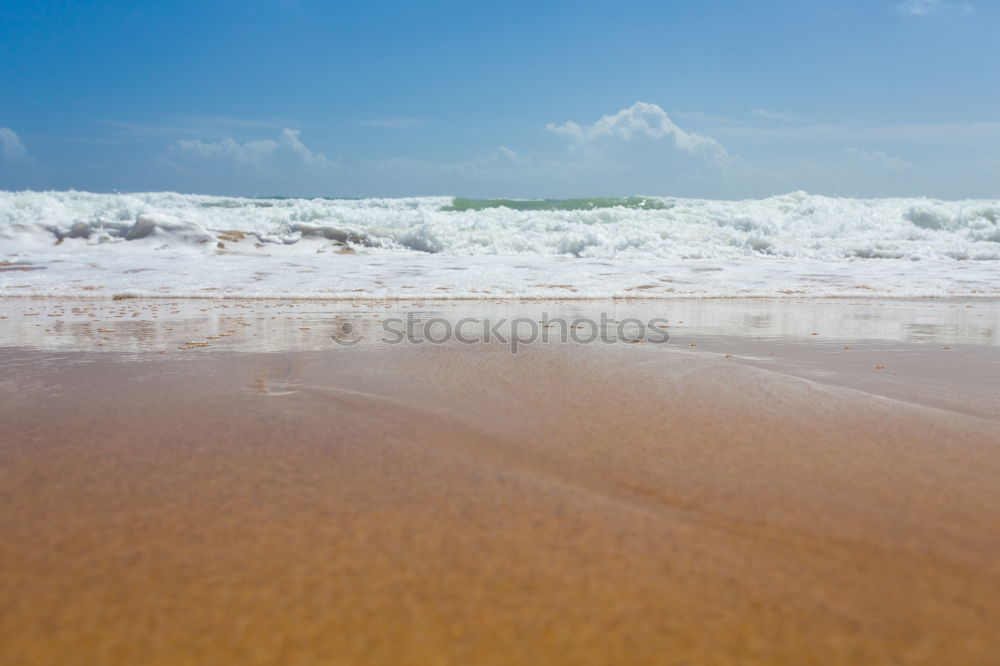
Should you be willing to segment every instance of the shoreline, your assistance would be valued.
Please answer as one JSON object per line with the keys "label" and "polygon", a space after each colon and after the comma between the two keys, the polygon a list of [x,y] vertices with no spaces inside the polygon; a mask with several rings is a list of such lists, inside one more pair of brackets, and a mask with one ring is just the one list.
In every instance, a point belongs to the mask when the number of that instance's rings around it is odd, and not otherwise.
{"label": "shoreline", "polygon": [[478,296],[452,296],[431,295],[424,297],[402,295],[390,297],[362,295],[356,297],[286,296],[275,295],[259,296],[231,293],[213,295],[201,294],[165,295],[152,293],[132,294],[29,294],[7,293],[0,295],[0,302],[10,299],[25,300],[73,300],[98,301],[143,300],[242,301],[287,302],[370,303],[458,302],[463,303],[485,303],[500,301],[514,305],[540,302],[565,303],[582,302],[587,303],[612,302],[642,303],[647,302],[704,301],[842,301],[857,300],[869,302],[876,301],[955,301],[968,300],[1000,302],[1000,293],[972,293],[948,295],[894,295],[857,293],[824,295],[807,293],[756,295],[714,295],[698,296],[689,294],[675,295],[613,296],[514,296],[500,295]]}

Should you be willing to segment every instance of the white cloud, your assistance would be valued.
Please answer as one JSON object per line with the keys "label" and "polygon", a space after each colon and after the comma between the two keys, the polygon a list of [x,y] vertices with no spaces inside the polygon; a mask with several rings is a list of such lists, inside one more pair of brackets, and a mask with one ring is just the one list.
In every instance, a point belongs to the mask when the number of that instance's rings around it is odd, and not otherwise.
{"label": "white cloud", "polygon": [[276,165],[277,162],[298,164],[309,167],[324,167],[336,165],[322,154],[311,151],[300,139],[300,131],[286,128],[281,131],[278,140],[256,140],[240,143],[231,138],[227,138],[213,142],[204,142],[200,140],[180,140],[171,146],[169,150],[171,155],[193,157],[205,160],[225,161],[241,167],[259,168]]}
{"label": "white cloud", "polygon": [[0,127],[0,154],[5,160],[14,161],[21,159],[27,154],[27,150],[16,133],[8,127]]}
{"label": "white cloud", "polygon": [[752,115],[769,120],[785,122],[797,121],[796,117],[789,114],[778,112],[760,108],[757,108],[750,111]]}
{"label": "white cloud", "polygon": [[922,16],[949,11],[963,13],[970,13],[972,10],[972,4],[965,2],[954,2],[947,0],[905,0],[897,5],[897,9],[904,14],[915,16]]}
{"label": "white cloud", "polygon": [[329,196],[342,195],[345,172],[341,164],[310,148],[301,139],[299,130],[284,128],[273,138],[240,141],[228,136],[220,140],[200,139],[182,139],[169,144],[154,160],[160,169],[165,169],[164,176],[177,183],[176,187],[186,191],[228,194],[278,194],[292,196]]}
{"label": "white cloud", "polygon": [[426,119],[413,117],[393,117],[389,118],[362,120],[358,121],[358,124],[370,127],[392,129],[402,129],[420,126],[426,124]]}
{"label": "white cloud", "polygon": [[683,130],[673,122],[660,105],[642,102],[637,102],[630,107],[623,109],[612,115],[607,115],[590,125],[582,125],[572,121],[561,124],[550,123],[545,127],[550,131],[569,138],[579,145],[593,144],[608,139],[629,142],[638,138],[647,138],[655,141],[668,140],[679,150],[691,154],[704,156],[712,160],[726,161],[729,157],[725,148],[714,139]]}
{"label": "white cloud", "polygon": [[898,157],[891,157],[880,151],[869,151],[862,149],[852,147],[843,152],[852,161],[861,164],[879,167],[892,170],[899,170],[912,168],[912,164]]}

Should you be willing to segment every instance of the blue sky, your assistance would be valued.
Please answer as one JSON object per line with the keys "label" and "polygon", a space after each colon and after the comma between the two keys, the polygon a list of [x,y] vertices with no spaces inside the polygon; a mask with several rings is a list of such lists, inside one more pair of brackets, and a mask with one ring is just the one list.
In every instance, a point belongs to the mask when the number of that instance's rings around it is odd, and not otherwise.
{"label": "blue sky", "polygon": [[993,0],[849,0],[637,2],[323,2],[308,0],[60,2],[5,0],[0,7],[0,189],[168,190],[241,195],[370,196],[433,195],[551,197],[648,194],[726,198],[759,197],[796,190],[848,196],[1000,197],[1000,3]]}

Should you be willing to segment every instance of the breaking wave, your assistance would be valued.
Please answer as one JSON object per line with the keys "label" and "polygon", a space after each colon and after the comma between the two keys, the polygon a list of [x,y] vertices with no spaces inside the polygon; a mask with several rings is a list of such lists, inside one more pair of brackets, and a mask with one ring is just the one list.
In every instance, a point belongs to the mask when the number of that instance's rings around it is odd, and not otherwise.
{"label": "breaking wave", "polygon": [[0,296],[23,295],[219,297],[260,298],[634,298],[856,296],[1000,296],[996,259],[1000,259],[1000,201],[946,201],[912,198],[865,200],[816,196],[799,192],[757,200],[727,201],[657,197],[601,198],[558,200],[463,199],[444,197],[351,200],[347,199],[241,198],[166,193],[100,194],[72,192],[0,192]]}
{"label": "breaking wave", "polygon": [[348,200],[344,199],[235,198],[165,193],[135,194],[96,194],[80,192],[0,192],[0,240],[70,242],[85,245],[120,243],[123,252],[137,240],[172,245],[215,244],[234,232],[253,237],[256,243],[289,245],[313,239],[361,248],[403,250],[459,256],[496,255],[563,255],[609,259],[646,258],[688,259],[773,257],[825,260],[905,258],[909,259],[1000,260],[1000,201],[943,201],[924,199],[853,199],[816,196],[799,192],[759,200],[725,201],[655,197],[601,198],[559,200],[480,200],[440,197]]}

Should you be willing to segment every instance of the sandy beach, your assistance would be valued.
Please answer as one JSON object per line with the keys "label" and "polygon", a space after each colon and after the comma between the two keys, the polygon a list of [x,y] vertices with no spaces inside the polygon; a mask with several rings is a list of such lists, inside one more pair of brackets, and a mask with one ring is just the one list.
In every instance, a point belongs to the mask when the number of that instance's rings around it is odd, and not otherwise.
{"label": "sandy beach", "polygon": [[[5,305],[0,390],[0,533],[0,662],[21,664],[995,664],[1000,604],[1000,425],[995,414],[997,346],[969,343],[992,301],[965,308],[968,327],[935,332],[952,340],[846,339],[847,330],[738,336],[718,322],[743,318],[745,305],[684,305],[690,332],[679,322],[669,344],[534,344],[513,353],[502,344],[332,346],[327,332],[344,313],[316,313],[317,305],[250,306],[235,316],[167,310],[165,303],[41,302]],[[73,314],[82,321],[73,333],[26,334]],[[878,321],[916,319],[917,304]],[[791,322],[826,306],[802,303]],[[214,324],[237,332],[208,341]],[[849,306],[862,315],[889,303]],[[266,351],[252,340],[268,330]]]}

